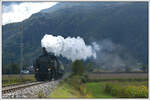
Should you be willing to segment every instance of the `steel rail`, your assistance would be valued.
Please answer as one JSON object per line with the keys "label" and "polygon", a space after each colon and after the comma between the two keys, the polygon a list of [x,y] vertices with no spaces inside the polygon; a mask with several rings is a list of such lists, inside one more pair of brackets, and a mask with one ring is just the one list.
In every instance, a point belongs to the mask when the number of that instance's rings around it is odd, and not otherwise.
{"label": "steel rail", "polygon": [[4,94],[16,91],[17,90],[29,87],[31,86],[41,84],[46,82],[31,82],[33,83],[29,83],[17,85],[5,87],[2,88],[2,94]]}

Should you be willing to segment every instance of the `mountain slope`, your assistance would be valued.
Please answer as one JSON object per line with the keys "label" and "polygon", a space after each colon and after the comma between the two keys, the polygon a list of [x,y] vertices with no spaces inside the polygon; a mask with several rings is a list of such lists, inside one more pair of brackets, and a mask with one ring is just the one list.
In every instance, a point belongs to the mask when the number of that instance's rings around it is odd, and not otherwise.
{"label": "mountain slope", "polygon": [[144,2],[129,2],[124,3],[120,2],[114,3],[116,2],[79,2],[75,3],[71,2],[64,2],[56,4],[54,7],[47,9],[41,11],[41,12],[34,14],[28,19],[22,22],[9,24],[2,26],[3,40],[3,66],[7,65],[8,63],[17,62],[19,63],[20,59],[20,33],[20,26],[23,25],[23,31],[24,53],[24,60],[26,64],[32,64],[33,59],[39,55],[41,50],[41,45],[40,41],[45,34],[61,35],[65,37],[70,36],[80,36],[84,38],[86,43],[89,44],[94,41],[99,42],[107,39],[113,42],[114,44],[121,45],[126,51],[120,53],[125,53],[129,52],[133,56],[139,61],[143,63],[147,63],[147,59],[148,51],[147,53],[148,45],[147,47],[148,37],[148,3]]}

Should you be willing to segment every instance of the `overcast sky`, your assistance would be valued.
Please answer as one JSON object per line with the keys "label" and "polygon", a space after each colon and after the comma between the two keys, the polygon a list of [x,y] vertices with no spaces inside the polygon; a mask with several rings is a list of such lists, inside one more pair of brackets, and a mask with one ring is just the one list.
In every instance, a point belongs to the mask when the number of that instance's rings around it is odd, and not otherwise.
{"label": "overcast sky", "polygon": [[10,23],[16,22],[20,22],[28,18],[34,13],[36,13],[43,9],[45,9],[53,6],[58,3],[56,2],[3,2],[2,5],[2,24],[4,25]]}

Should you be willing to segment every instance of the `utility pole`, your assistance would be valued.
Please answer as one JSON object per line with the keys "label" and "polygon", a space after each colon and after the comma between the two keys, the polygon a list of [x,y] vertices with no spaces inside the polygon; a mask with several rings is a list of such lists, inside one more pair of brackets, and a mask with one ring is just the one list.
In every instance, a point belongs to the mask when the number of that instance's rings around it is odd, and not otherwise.
{"label": "utility pole", "polygon": [[21,72],[23,68],[23,64],[24,60],[23,55],[23,45],[24,47],[23,42],[23,22],[20,27],[20,78],[22,81],[22,72]]}

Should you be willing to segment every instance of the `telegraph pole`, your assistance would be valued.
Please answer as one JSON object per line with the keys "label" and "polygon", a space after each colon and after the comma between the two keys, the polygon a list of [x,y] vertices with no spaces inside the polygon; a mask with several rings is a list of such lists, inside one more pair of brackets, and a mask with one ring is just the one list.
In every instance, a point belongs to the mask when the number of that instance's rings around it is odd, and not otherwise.
{"label": "telegraph pole", "polygon": [[23,68],[23,64],[24,60],[23,55],[23,45],[24,47],[23,42],[23,22],[20,27],[20,78],[22,81],[22,72],[21,72]]}

